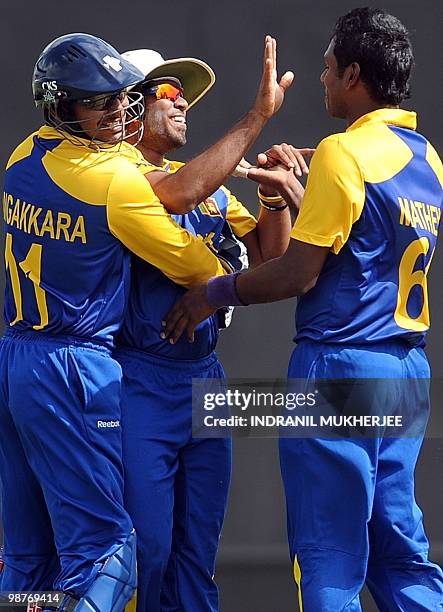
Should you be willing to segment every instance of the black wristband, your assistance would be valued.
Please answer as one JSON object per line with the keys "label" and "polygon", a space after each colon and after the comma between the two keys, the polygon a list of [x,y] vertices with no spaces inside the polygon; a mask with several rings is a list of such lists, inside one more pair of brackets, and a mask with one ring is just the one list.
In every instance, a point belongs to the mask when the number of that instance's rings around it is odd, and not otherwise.
{"label": "black wristband", "polygon": [[285,202],[282,206],[278,206],[270,205],[270,204],[259,199],[260,206],[267,210],[274,211],[281,211],[285,210],[288,206],[287,202],[286,204]]}

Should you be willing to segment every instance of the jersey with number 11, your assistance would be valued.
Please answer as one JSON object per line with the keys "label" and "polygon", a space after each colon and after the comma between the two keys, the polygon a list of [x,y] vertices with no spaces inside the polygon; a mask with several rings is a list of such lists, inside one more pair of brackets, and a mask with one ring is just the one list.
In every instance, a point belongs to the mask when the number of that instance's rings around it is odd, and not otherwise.
{"label": "jersey with number 11", "polygon": [[[3,217],[5,225],[5,247],[6,281],[4,314],[6,324],[15,331],[37,331],[51,334],[75,336],[112,344],[114,336],[121,326],[129,295],[130,251],[158,269],[175,283],[186,287],[223,273],[223,268],[215,255],[199,240],[174,222],[156,196],[145,177],[146,163],[141,154],[127,142],[101,149],[91,146],[85,139],[80,146],[49,126],[45,126],[26,139],[13,153],[7,165],[3,195]],[[185,265],[197,261],[199,266]]]}
{"label": "jersey with number 11", "polygon": [[363,344],[401,337],[413,344],[423,344],[425,334],[430,325],[427,278],[437,241],[443,201],[443,169],[437,154],[428,141],[415,131],[416,114],[398,109],[379,109],[360,118],[342,134],[336,134],[323,140],[313,158],[307,187],[300,213],[292,232],[295,239],[331,249],[315,287],[300,300],[297,311],[297,340],[307,338],[329,342]]}
{"label": "jersey with number 11", "polygon": [[[8,161],[2,198],[5,239],[6,282],[4,312],[6,325],[17,331],[42,331],[46,333],[80,336],[111,343],[113,333],[118,329],[126,301],[129,272],[129,257],[123,246],[111,232],[108,219],[109,191],[115,174],[131,166],[117,147],[101,151],[74,144],[47,125],[21,143]],[[137,154],[128,146],[128,152],[136,162]]]}

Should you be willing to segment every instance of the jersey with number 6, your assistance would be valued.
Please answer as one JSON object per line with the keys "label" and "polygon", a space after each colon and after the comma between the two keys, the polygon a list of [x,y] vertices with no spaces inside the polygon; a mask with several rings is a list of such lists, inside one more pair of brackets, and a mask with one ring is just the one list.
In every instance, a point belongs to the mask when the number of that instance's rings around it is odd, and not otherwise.
{"label": "jersey with number 6", "polygon": [[[179,285],[187,286],[224,272],[219,261],[200,240],[173,221],[155,195],[143,174],[144,159],[135,148],[127,144],[99,150],[76,145],[52,128],[45,126],[25,140],[13,153],[8,163],[3,194],[3,216],[5,224],[6,291],[4,312],[6,324],[18,331],[36,330],[45,333],[71,335],[112,344],[114,335],[121,325],[129,292],[130,251],[162,270],[165,275]],[[184,265],[191,260],[198,262],[198,267]]]}
{"label": "jersey with number 6", "polygon": [[414,344],[422,344],[430,323],[428,303],[427,276],[436,245],[443,201],[443,173],[441,161],[430,143],[416,131],[416,114],[399,109],[379,109],[360,118],[344,133],[332,135],[321,142],[312,160],[309,178],[300,213],[291,233],[292,238],[315,245],[329,247],[331,251],[315,286],[299,302],[296,322],[297,328],[296,341],[307,338],[329,342],[360,344],[401,337]]}

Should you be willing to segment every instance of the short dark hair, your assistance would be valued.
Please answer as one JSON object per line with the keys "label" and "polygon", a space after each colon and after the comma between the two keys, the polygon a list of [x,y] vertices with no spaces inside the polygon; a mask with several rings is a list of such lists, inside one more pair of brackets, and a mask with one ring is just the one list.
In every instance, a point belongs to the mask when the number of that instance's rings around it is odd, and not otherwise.
{"label": "short dark hair", "polygon": [[374,100],[387,104],[398,105],[405,99],[410,97],[410,75],[414,62],[413,53],[408,31],[398,18],[389,14],[384,9],[365,7],[355,9],[338,19],[333,32],[334,54],[337,60],[339,75],[353,62],[357,62],[360,67],[360,76],[367,86]]}

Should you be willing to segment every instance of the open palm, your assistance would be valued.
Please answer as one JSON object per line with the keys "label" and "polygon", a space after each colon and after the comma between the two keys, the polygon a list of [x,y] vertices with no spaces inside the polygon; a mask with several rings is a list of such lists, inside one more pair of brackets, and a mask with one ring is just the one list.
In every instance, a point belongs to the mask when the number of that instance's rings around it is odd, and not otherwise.
{"label": "open palm", "polygon": [[263,70],[262,77],[254,106],[256,111],[263,115],[267,119],[277,112],[283,103],[285,93],[292,83],[294,79],[294,74],[289,71],[284,74],[278,82],[277,79],[277,41],[272,37],[268,35],[265,38],[265,44],[263,60]]}

